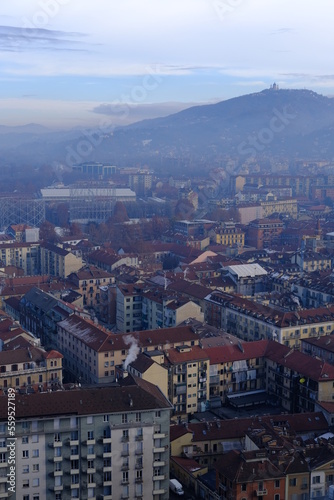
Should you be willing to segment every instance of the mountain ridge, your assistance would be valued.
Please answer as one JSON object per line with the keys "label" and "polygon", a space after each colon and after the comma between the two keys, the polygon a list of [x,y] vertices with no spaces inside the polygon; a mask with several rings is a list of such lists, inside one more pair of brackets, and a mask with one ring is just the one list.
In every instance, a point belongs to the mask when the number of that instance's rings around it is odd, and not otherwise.
{"label": "mountain ridge", "polygon": [[[244,161],[255,156],[295,158],[319,158],[331,160],[334,158],[334,99],[322,95],[307,89],[266,89],[212,104],[197,105],[164,117],[148,119],[111,130],[110,133],[95,128],[91,137],[77,131],[70,133],[58,133],[59,139],[52,140],[53,134],[49,133],[38,139],[34,137],[32,142],[19,145],[15,150],[7,150],[8,157],[17,162],[33,153],[36,162],[55,161],[68,163],[78,163],[86,161],[110,161],[121,166],[134,162],[138,164],[143,163],[154,166],[165,159],[189,159],[193,162],[214,161],[229,157],[234,157]],[[84,140],[89,147],[87,153],[83,154],[80,148]]]}

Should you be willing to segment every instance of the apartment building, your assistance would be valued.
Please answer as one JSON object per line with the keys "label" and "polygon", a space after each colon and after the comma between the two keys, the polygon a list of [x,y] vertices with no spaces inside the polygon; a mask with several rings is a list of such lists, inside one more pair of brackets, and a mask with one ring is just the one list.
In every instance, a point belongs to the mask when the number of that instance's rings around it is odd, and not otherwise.
{"label": "apartment building", "polygon": [[12,388],[19,389],[37,387],[50,388],[62,383],[63,378],[62,367],[62,354],[54,350],[47,352],[43,349],[27,345],[29,346],[0,351],[0,389]]}
{"label": "apartment building", "polygon": [[208,356],[205,351],[198,346],[183,345],[169,349],[165,353],[167,364],[169,371],[169,400],[174,404],[174,413],[178,415],[183,415],[205,411],[207,404],[209,393],[209,380],[208,373],[210,368]]}
{"label": "apartment building", "polygon": [[317,271],[326,271],[331,269],[332,265],[332,261],[331,256],[322,254],[318,252],[308,251],[295,253],[291,258],[291,263],[298,265],[302,272],[311,273]]}
{"label": "apartment building", "polygon": [[222,272],[222,276],[232,279],[236,286],[237,293],[249,296],[253,296],[258,293],[265,291],[267,280],[267,271],[263,267],[256,263],[250,264],[243,264],[224,266]]}
{"label": "apartment building", "polygon": [[266,497],[275,500],[283,500],[285,497],[285,476],[281,469],[268,458],[266,453],[261,450],[257,451],[240,451],[232,450],[221,457],[216,465],[217,471],[217,481],[216,486],[219,496],[223,500],[231,500],[247,498],[253,498],[253,494],[256,498]]}
{"label": "apartment building", "polygon": [[81,311],[77,307],[65,302],[51,294],[46,292],[36,287],[32,287],[21,299],[19,303],[20,317],[20,323],[27,329],[40,339],[44,347],[58,349],[57,334],[57,323],[66,318],[75,312],[87,318],[88,314]]}
{"label": "apartment building", "polygon": [[114,277],[109,273],[94,266],[89,266],[87,265],[75,272],[69,274],[68,279],[76,286],[78,291],[83,297],[83,305],[87,307],[93,308],[98,312],[103,305],[102,298],[103,293],[101,293],[103,289],[114,282]]}
{"label": "apartment building", "polygon": [[39,273],[39,266],[38,259],[39,249],[39,243],[30,243],[19,242],[15,243],[6,243],[0,245],[0,260],[3,266],[14,266],[23,269],[25,276],[31,276]]}
{"label": "apartment building", "polygon": [[333,398],[334,376],[334,366],[321,360],[287,347],[276,342],[269,341],[265,356],[266,362],[266,384],[268,393],[274,394],[278,402],[286,411],[293,412],[315,411],[316,401],[328,402],[332,402]]}
{"label": "apartment building", "polygon": [[74,379],[89,383],[108,383],[116,380],[116,366],[123,366],[127,359],[131,346],[136,355],[128,361],[132,362],[140,352],[161,351],[180,345],[188,344],[193,345],[199,345],[199,335],[189,326],[146,331],[138,331],[130,335],[125,333],[115,334],[89,320],[74,314],[58,323],[57,343],[59,351],[64,354],[64,369],[71,373]]}
{"label": "apartment building", "polygon": [[260,219],[250,222],[247,232],[247,236],[246,241],[249,246],[254,247],[258,249],[271,248],[271,245],[279,243],[280,234],[282,233],[284,226],[283,222],[279,219]]}
{"label": "apartment building", "polygon": [[294,280],[291,285],[291,291],[296,295],[297,295],[303,307],[308,308],[315,308],[324,306],[328,304],[334,303],[334,283],[332,274],[328,272],[329,273],[309,273],[304,277]]}
{"label": "apartment building", "polygon": [[318,358],[325,361],[330,364],[334,365],[334,335],[332,334],[326,336],[306,339],[302,340],[301,345],[301,352]]}
{"label": "apartment building", "polygon": [[130,285],[118,285],[116,288],[116,326],[118,331],[125,332],[130,332],[142,329],[142,298],[143,284],[134,285],[128,284]]}
{"label": "apartment building", "polygon": [[39,266],[41,274],[47,274],[53,276],[58,276],[64,278],[68,277],[72,273],[77,271],[83,266],[83,262],[81,258],[76,256],[71,252],[55,245],[44,243],[39,246]]}
{"label": "apartment building", "polygon": [[130,332],[138,330],[150,330],[160,328],[174,327],[178,325],[189,318],[195,318],[200,321],[203,321],[204,317],[200,306],[190,299],[175,291],[164,290],[161,288],[149,289],[142,284],[130,285],[122,285],[117,285],[116,300],[116,322],[117,330],[125,332]]}
{"label": "apartment building", "polygon": [[[40,500],[99,499],[111,500],[117,498],[167,500],[169,496],[169,426],[171,405],[155,386],[140,379],[129,381],[126,386],[121,386],[66,390],[49,393],[37,393],[16,397],[16,462],[16,499]],[[7,420],[7,397],[0,397],[0,459],[0,499],[10,496],[8,476],[10,469],[10,449],[8,445],[13,441],[8,431]]]}
{"label": "apartment building", "polygon": [[[171,452],[171,457],[184,457],[196,460],[200,466],[207,465],[211,468],[220,457],[232,449],[240,451],[257,447],[261,449],[261,443],[251,447],[249,438],[254,439],[252,431],[257,432],[259,438],[265,436],[262,446],[271,441],[267,436],[272,434],[272,440],[276,439],[276,444],[283,449],[282,443],[277,442],[281,435],[286,437],[289,441],[296,440],[299,444],[301,436],[304,440],[312,439],[328,431],[328,425],[323,413],[319,411],[314,413],[287,414],[281,415],[267,415],[259,417],[252,417],[227,420],[216,419],[211,421],[192,422],[185,424],[172,425],[170,430]],[[288,465],[291,461],[288,457]],[[292,473],[292,466],[289,473]],[[298,472],[294,468],[294,473]]]}
{"label": "apartment building", "polygon": [[233,222],[224,222],[226,223],[221,223],[220,227],[216,229],[216,243],[221,245],[228,246],[236,245],[239,247],[243,247],[245,243],[245,232]]}
{"label": "apartment building", "polygon": [[247,392],[256,392],[265,390],[266,386],[265,355],[268,343],[264,340],[234,344],[229,344],[221,346],[206,347],[205,350],[209,358],[210,363],[209,378],[209,400],[214,402],[218,398],[222,403],[226,403],[229,399],[231,402],[233,397]]}
{"label": "apartment building", "polygon": [[327,335],[334,329],[334,306],[322,307],[313,309],[285,312],[279,309],[257,303],[245,298],[222,292],[215,291],[206,296],[205,320],[211,325],[222,328],[244,340],[274,339],[283,344],[296,349],[300,348],[302,339]]}
{"label": "apartment building", "polygon": [[271,200],[263,201],[260,203],[263,210],[263,217],[265,218],[269,217],[274,214],[283,214],[288,215],[292,218],[296,219],[298,214],[298,205],[296,199],[286,198],[288,199],[278,199],[280,200],[275,199]]}
{"label": "apartment building", "polygon": [[144,291],[142,299],[142,328],[150,330],[157,328],[175,327],[176,326],[189,318],[194,318],[200,321],[203,321],[204,317],[200,306],[188,298],[181,295],[176,292],[171,292],[159,290],[154,291]]}

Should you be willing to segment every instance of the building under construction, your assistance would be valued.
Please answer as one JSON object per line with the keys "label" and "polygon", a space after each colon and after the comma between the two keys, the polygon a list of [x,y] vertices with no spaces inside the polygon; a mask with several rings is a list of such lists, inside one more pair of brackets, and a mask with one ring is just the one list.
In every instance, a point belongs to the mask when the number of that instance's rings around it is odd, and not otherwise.
{"label": "building under construction", "polygon": [[5,194],[0,196],[0,229],[3,230],[12,224],[25,224],[32,227],[39,227],[45,219],[45,202],[41,199],[37,199],[30,197],[24,197],[22,194],[18,195],[10,193],[12,194]]}

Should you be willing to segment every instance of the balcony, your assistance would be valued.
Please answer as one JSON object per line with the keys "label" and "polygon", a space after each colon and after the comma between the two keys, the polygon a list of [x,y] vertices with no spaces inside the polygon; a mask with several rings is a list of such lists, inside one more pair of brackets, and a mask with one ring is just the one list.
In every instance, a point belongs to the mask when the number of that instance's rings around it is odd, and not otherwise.
{"label": "balcony", "polygon": [[121,441],[122,442],[128,442],[129,440],[129,436],[128,435],[126,436],[122,436]]}
{"label": "balcony", "polygon": [[165,493],[166,491],[167,490],[163,489],[159,488],[161,489],[153,490],[153,495],[161,495]]}
{"label": "balcony", "polygon": [[256,490],[256,494],[258,497],[267,495],[268,493],[267,489],[262,489],[260,490]]}
{"label": "balcony", "polygon": [[110,451],[106,452],[103,452],[103,458],[111,458],[112,456],[112,452]]}
{"label": "balcony", "polygon": [[159,432],[155,432],[153,435],[153,438],[156,439],[162,439],[166,438],[166,433]]}
{"label": "balcony", "polygon": [[165,446],[163,447],[154,447],[153,450],[154,453],[162,453],[166,451],[166,447]]}
{"label": "balcony", "polygon": [[102,439],[102,443],[104,444],[108,444],[112,442],[112,438],[110,437],[103,437]]}
{"label": "balcony", "polygon": [[163,474],[159,475],[153,476],[153,481],[161,480],[165,480],[166,478],[167,477]]}
{"label": "balcony", "polygon": [[48,444],[49,447],[51,448],[62,447],[62,442],[60,441],[55,441],[53,442]]}
{"label": "balcony", "polygon": [[121,471],[128,471],[129,469],[129,464],[123,464],[121,467]]}
{"label": "balcony", "polygon": [[141,433],[140,435],[136,435],[135,438],[136,441],[142,441],[143,440],[143,436]]}
{"label": "balcony", "polygon": [[153,464],[154,467],[161,467],[166,465],[166,461],[160,460],[156,460],[158,461],[154,461]]}

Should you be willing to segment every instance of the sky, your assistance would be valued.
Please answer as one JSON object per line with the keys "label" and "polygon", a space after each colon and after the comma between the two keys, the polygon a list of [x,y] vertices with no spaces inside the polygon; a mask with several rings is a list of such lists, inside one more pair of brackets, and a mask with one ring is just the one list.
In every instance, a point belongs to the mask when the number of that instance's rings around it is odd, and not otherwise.
{"label": "sky", "polygon": [[334,10],[334,0],[88,0],[12,0],[0,3],[0,124],[9,126],[38,123],[50,128],[95,127],[107,120],[116,125],[125,124],[145,118],[166,115],[195,104],[211,103],[263,90],[275,82],[282,88],[306,88],[322,94],[334,96],[334,69],[332,65],[332,50],[334,46],[334,31],[332,25]]}

